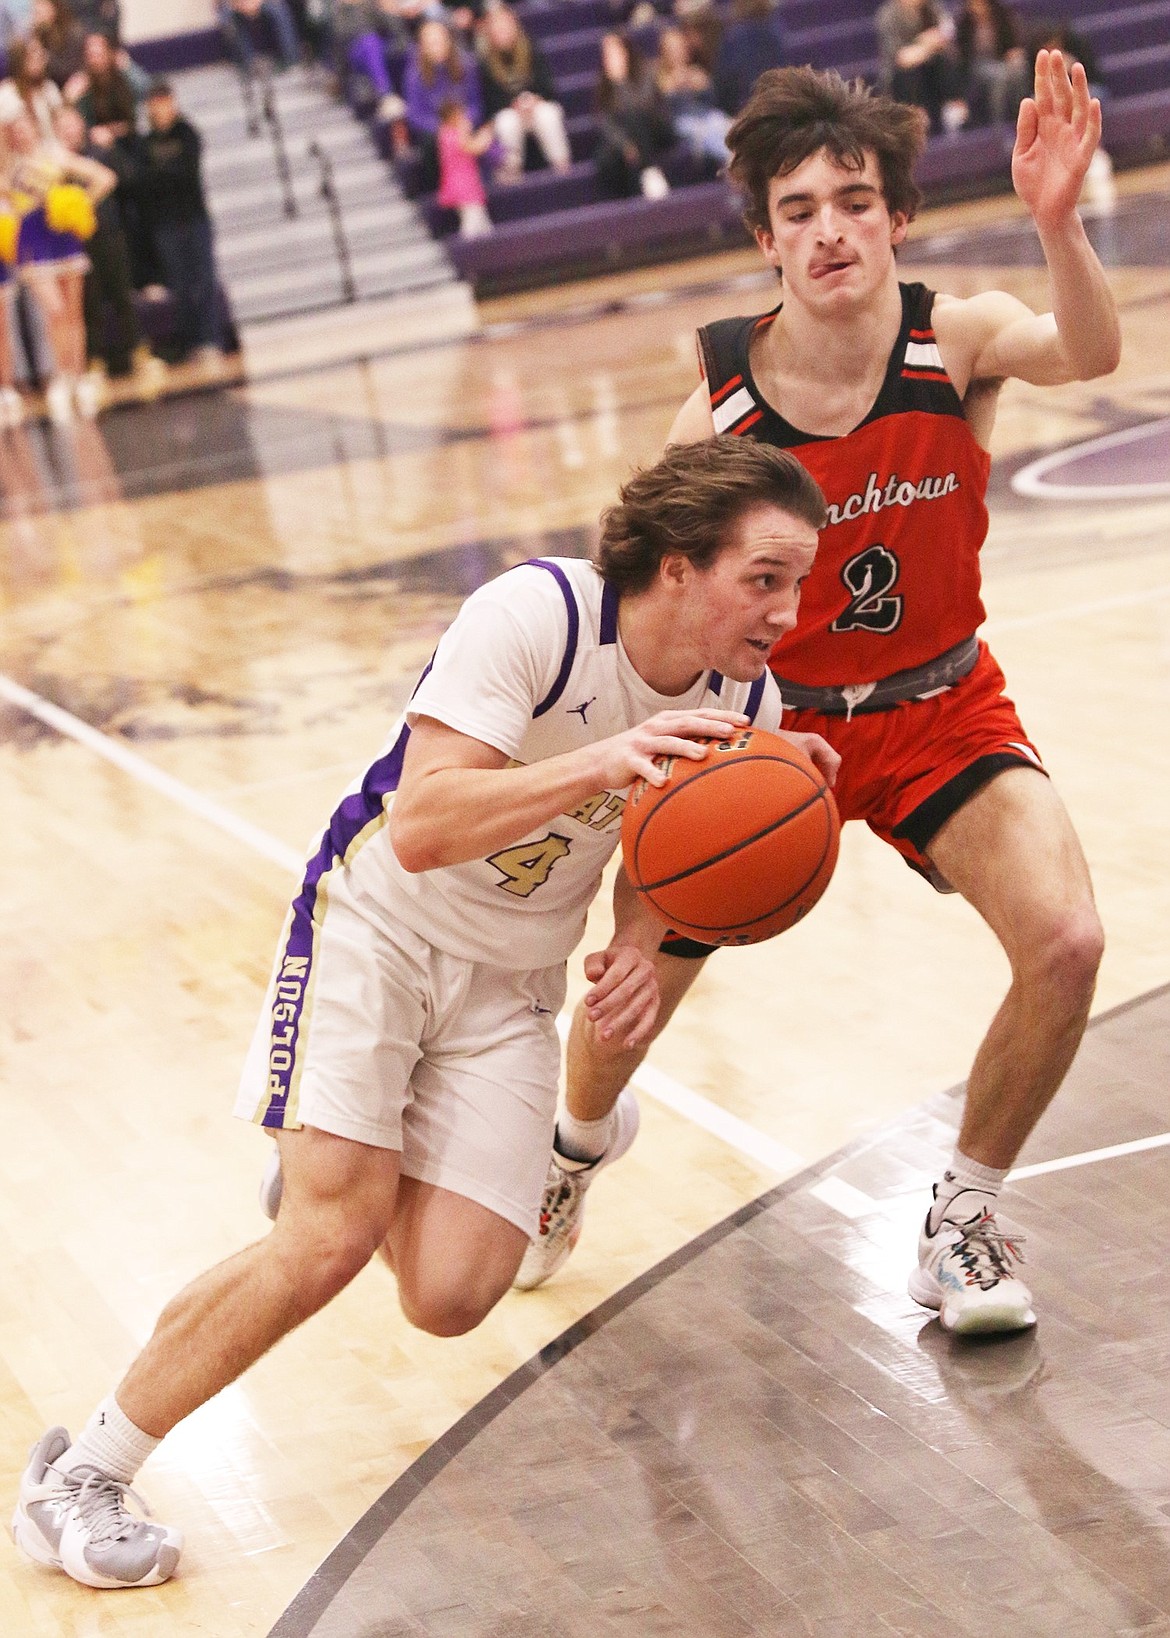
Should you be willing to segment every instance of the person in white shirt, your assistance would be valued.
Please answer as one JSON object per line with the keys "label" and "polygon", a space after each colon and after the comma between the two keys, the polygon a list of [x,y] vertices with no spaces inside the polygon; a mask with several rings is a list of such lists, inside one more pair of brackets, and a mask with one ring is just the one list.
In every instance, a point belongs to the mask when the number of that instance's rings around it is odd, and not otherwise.
{"label": "person in white shirt", "polygon": [[[183,1542],[177,1529],[137,1518],[126,1506],[127,1485],[164,1435],[335,1295],[379,1252],[394,1271],[405,1318],[437,1336],[470,1331],[508,1290],[536,1227],[553,1138],[560,1056],[555,1020],[564,999],[566,965],[617,839],[631,782],[665,783],[655,757],[704,758],[708,741],[752,722],[776,730],[782,704],[766,663],[776,639],[792,628],[826,511],[820,489],[793,455],[752,440],[721,439],[668,451],[655,467],[635,475],[605,517],[596,562],[543,558],[510,570],[472,595],[446,633],[382,753],[343,798],[321,834],[283,932],[267,1000],[244,1074],[236,1111],[275,1132],[280,1161],[267,1172],[261,1200],[276,1222],[270,1235],[195,1281],[166,1307],[145,1349],[72,1445],[64,1428],[51,1428],[31,1451],[13,1527],[23,1551],[95,1588],[158,1584],[172,1573]],[[651,1035],[659,1003],[654,958],[665,931],[618,873],[612,941],[585,958],[587,1014],[603,1037],[635,1045]],[[796,737],[831,780],[839,760],[818,735]]]}

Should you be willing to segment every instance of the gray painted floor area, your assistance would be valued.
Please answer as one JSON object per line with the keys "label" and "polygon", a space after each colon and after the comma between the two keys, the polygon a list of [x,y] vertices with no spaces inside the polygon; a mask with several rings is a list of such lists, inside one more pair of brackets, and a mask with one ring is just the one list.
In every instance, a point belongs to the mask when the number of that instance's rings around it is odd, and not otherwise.
{"label": "gray painted floor area", "polygon": [[[958,1344],[905,1295],[904,1282],[928,1185],[952,1146],[961,1102],[951,1092],[832,1163],[777,1190],[637,1282],[533,1361],[452,1430],[363,1519],[273,1630],[283,1638],[454,1638],[690,1638],[973,1634],[985,1638],[1170,1638],[1170,1298],[1164,1269],[1170,1238],[1170,1147],[1153,1148],[1019,1181],[1005,1195],[1006,1214],[1023,1228],[1040,1323],[1034,1334]],[[1027,1148],[1021,1166],[1164,1133],[1170,1080],[1170,987],[1103,1018],[1092,1027],[1064,1090]],[[831,1176],[862,1192],[848,1217],[815,1192]]]}

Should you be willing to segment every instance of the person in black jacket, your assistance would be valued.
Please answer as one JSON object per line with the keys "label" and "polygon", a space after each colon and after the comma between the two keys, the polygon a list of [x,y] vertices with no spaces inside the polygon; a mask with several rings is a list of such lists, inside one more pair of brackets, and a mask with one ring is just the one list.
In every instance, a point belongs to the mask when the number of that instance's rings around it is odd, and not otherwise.
{"label": "person in black jacket", "polygon": [[178,341],[184,354],[194,351],[199,361],[211,365],[222,358],[222,338],[214,257],[212,226],[204,195],[201,172],[201,138],[196,130],[181,114],[170,84],[159,80],[151,86],[146,99],[148,129],[137,141],[136,191],[145,225],[151,236],[165,284],[176,301]]}
{"label": "person in black jacket", "polygon": [[675,133],[668,109],[654,78],[635,43],[615,32],[606,32],[600,42],[601,72],[595,97],[600,135],[594,158],[599,188],[606,197],[627,197],[640,191],[649,198],[662,198],[671,188],[658,162],[675,142]]}
{"label": "person in black jacket", "polygon": [[491,122],[496,137],[504,151],[504,159],[498,175],[500,180],[512,179],[523,171],[526,138],[531,133],[551,168],[563,172],[572,163],[563,109],[557,99],[549,64],[540,49],[521,26],[513,9],[501,3],[487,12],[480,27],[479,48],[485,119]]}

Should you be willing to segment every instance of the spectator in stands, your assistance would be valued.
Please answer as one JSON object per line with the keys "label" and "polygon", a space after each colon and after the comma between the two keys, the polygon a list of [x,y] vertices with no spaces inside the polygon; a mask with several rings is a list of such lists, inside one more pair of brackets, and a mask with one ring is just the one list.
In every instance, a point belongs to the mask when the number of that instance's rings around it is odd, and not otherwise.
{"label": "spectator in stands", "polygon": [[120,0],[72,0],[72,9],[76,18],[86,32],[101,31],[117,46],[121,43],[121,9]]}
{"label": "spectator in stands", "polygon": [[14,275],[19,235],[19,217],[12,197],[7,155],[0,151],[0,427],[11,428],[19,425],[24,419],[24,402],[15,385],[15,370],[12,333],[14,315],[12,310],[15,285]]}
{"label": "spectator in stands", "polygon": [[135,189],[166,285],[176,303],[178,344],[181,353],[214,370],[222,363],[222,334],[214,256],[212,226],[205,199],[201,171],[201,138],[196,130],[181,114],[170,83],[159,80],[152,85],[146,101],[148,130],[137,139]]}
{"label": "spectator in stands", "polygon": [[959,75],[955,91],[967,106],[970,124],[1015,121],[1021,100],[1028,92],[1033,76],[1017,16],[1003,0],[966,0],[956,23],[955,44]]}
{"label": "spectator in stands", "polygon": [[47,75],[58,87],[62,87],[82,66],[84,39],[84,29],[78,22],[66,0],[34,0],[32,12],[32,32],[44,46],[47,56]]}
{"label": "spectator in stands", "polygon": [[634,41],[614,32],[606,32],[600,42],[601,70],[595,99],[601,131],[594,159],[600,190],[611,197],[628,197],[640,191],[648,198],[662,198],[671,188],[659,162],[676,139],[668,109],[651,71]]}
{"label": "spectator in stands", "polygon": [[333,0],[286,0],[293,19],[294,29],[304,43],[312,59],[318,60],[328,55],[331,30],[331,12],[333,8]]}
{"label": "spectator in stands", "polygon": [[424,21],[419,30],[416,46],[409,56],[404,74],[403,89],[408,129],[422,159],[423,187],[429,192],[438,184],[438,146],[439,110],[444,102],[457,101],[466,108],[471,128],[478,129],[483,122],[483,97],[479,73],[474,61],[460,49],[446,23],[433,18]]}
{"label": "spectator in stands", "polygon": [[7,125],[26,112],[33,119],[42,140],[48,142],[53,140],[53,119],[63,100],[61,91],[47,75],[48,57],[43,44],[35,35],[14,39],[8,47],[8,78],[0,83],[0,125]]}
{"label": "spectator in stands", "polygon": [[492,224],[486,208],[486,194],[478,161],[489,149],[493,141],[492,127],[488,124],[474,131],[465,106],[457,100],[447,98],[440,107],[440,122],[437,136],[439,179],[436,203],[459,213],[459,234],[465,238],[480,237],[492,231]]}
{"label": "spectator in stands", "polygon": [[136,131],[138,97],[132,80],[120,64],[113,43],[103,32],[92,32],[85,37],[83,67],[65,86],[67,100],[77,108],[89,130],[90,140],[98,148],[110,148],[116,143],[125,141]]}
{"label": "spectator in stands", "polygon": [[[133,302],[131,264],[115,190],[96,201],[96,228],[86,245],[90,266],[84,277],[83,299],[87,354],[96,394],[101,394],[101,375],[124,376],[137,369],[142,387],[156,391],[166,370],[143,341]],[[67,151],[106,164],[113,170],[120,188],[119,161],[125,165],[124,150],[115,147],[95,148],[78,108],[66,105],[56,116],[57,138]]]}
{"label": "spectator in stands", "polygon": [[1077,32],[1068,21],[1036,17],[1030,20],[1027,46],[1029,62],[1033,71],[1036,56],[1040,50],[1060,50],[1067,64],[1080,63],[1084,69],[1091,94],[1101,100],[1108,97],[1109,90],[1102,77],[1094,50],[1088,37]]}
{"label": "spectator in stands", "polygon": [[784,66],[788,59],[783,31],[770,0],[733,0],[730,23],[722,35],[712,76],[716,103],[728,114],[735,116],[745,104],[759,75],[768,69]]}
{"label": "spectator in stands", "polygon": [[723,35],[723,24],[718,14],[706,0],[696,6],[692,0],[675,0],[674,13],[675,25],[682,31],[687,43],[690,60],[705,71],[709,76],[713,76]]}
{"label": "spectator in stands", "polygon": [[732,118],[716,105],[710,76],[692,59],[686,35],[678,27],[668,27],[661,32],[655,71],[658,87],[664,99],[677,134],[695,156],[722,167],[730,158],[726,137]]}
{"label": "spectator in stands", "polygon": [[369,86],[375,100],[377,117],[384,123],[392,123],[403,114],[403,100],[396,94],[389,69],[388,52],[405,48],[409,42],[409,35],[395,0],[335,0],[330,23],[336,71],[344,84],[358,74]]}
{"label": "spectator in stands", "polygon": [[43,313],[52,348],[55,371],[46,388],[46,403],[51,419],[61,422],[71,419],[75,408],[88,416],[97,412],[98,398],[85,374],[86,352],[82,283],[89,264],[84,244],[96,228],[95,205],[117,185],[114,173],[99,163],[67,152],[55,135],[47,142],[27,110],[2,127],[11,156],[12,191],[30,202],[22,211],[17,248],[19,273]]}
{"label": "spectator in stands", "polygon": [[295,65],[299,59],[299,44],[294,24],[286,0],[217,0],[217,12],[221,33],[228,52],[242,75],[249,79],[254,71],[256,52],[253,28],[267,23],[275,46],[277,67],[283,70]]}
{"label": "spectator in stands", "polygon": [[954,30],[949,18],[937,9],[933,0],[885,0],[874,17],[881,62],[880,88],[896,99],[925,109],[933,132],[961,124],[966,110],[955,95],[954,70],[950,49]]}
{"label": "spectator in stands", "polygon": [[510,6],[500,3],[484,14],[479,41],[485,118],[491,122],[504,155],[498,175],[500,181],[514,180],[523,170],[527,136],[532,136],[552,169],[563,172],[572,164],[563,108],[557,100],[551,73],[545,55],[522,27]]}

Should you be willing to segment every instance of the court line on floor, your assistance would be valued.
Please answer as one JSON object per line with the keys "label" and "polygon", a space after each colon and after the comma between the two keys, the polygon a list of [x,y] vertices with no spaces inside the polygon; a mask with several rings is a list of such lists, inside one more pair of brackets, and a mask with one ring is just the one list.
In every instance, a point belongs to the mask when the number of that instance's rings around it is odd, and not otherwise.
{"label": "court line on floor", "polygon": [[77,742],[163,796],[297,876],[303,872],[306,857],[217,802],[170,775],[108,735],[0,673],[0,697],[64,736]]}
{"label": "court line on floor", "polygon": [[[1170,1131],[1145,1138],[1128,1141],[1045,1161],[1014,1168],[1008,1172],[1006,1182],[1010,1184],[1041,1176],[1170,1146]],[[879,1211],[885,1202],[863,1195],[859,1190],[851,1190],[856,1197],[855,1208],[852,1212],[845,1210],[844,1201],[839,1208],[846,1215],[864,1215],[867,1210]],[[901,1189],[885,1199],[902,1197],[922,1191],[919,1184],[909,1188]],[[831,1178],[827,1182],[837,1181]]]}
{"label": "court line on floor", "polygon": [[1170,1131],[1146,1138],[1129,1141],[1061,1158],[1029,1165],[1014,1169],[1008,1175],[1008,1181],[1012,1182],[1082,1166],[1118,1157],[1170,1146]]}

